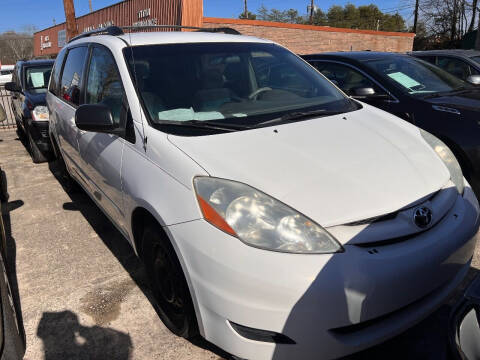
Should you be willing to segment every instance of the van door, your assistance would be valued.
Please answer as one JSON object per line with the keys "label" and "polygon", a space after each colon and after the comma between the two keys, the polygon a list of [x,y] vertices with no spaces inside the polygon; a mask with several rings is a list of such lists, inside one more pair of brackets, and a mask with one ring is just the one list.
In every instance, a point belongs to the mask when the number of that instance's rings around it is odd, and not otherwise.
{"label": "van door", "polygon": [[[81,132],[79,139],[79,145],[82,162],[81,168],[89,183],[95,198],[106,212],[119,227],[123,228],[123,201],[121,175],[122,158],[125,141],[122,137],[113,134],[89,132]],[[103,46],[96,44],[91,47],[90,60],[86,76],[85,95],[85,104],[103,104],[109,107],[112,112],[114,122],[119,130],[125,127],[127,106],[121,78],[114,58],[109,49]]]}
{"label": "van door", "polygon": [[57,103],[55,104],[56,118],[57,116],[56,130],[64,158],[67,165],[77,178],[82,181],[79,171],[80,156],[78,146],[79,129],[75,126],[75,113],[77,108],[81,102],[81,94],[83,74],[85,66],[88,50],[88,46],[81,46],[69,49],[65,62],[61,79]]}

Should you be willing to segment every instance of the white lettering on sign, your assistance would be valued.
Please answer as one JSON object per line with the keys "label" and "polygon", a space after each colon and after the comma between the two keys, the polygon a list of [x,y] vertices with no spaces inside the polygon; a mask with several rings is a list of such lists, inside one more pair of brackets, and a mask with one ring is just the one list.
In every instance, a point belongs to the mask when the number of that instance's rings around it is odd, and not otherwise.
{"label": "white lettering on sign", "polygon": [[105,27],[113,26],[114,24],[114,22],[110,20],[111,21],[107,21],[104,23],[99,24],[96,26],[94,25],[86,27],[83,30],[84,34],[86,32],[92,31],[98,29],[107,28]]}
{"label": "white lettering on sign", "polygon": [[44,40],[47,42],[49,42],[49,36],[45,36]]}
{"label": "white lettering on sign", "polygon": [[138,14],[138,19],[140,19],[148,17],[151,15],[151,8],[146,8],[148,9],[145,9],[138,11],[137,16]]}
{"label": "white lettering on sign", "polygon": [[154,19],[147,19],[136,22],[133,23],[133,26],[146,26],[157,25],[158,21],[156,18],[152,18]]}
{"label": "white lettering on sign", "polygon": [[52,47],[52,43],[50,42],[42,42],[41,45],[41,50],[45,49],[46,48],[50,48]]}

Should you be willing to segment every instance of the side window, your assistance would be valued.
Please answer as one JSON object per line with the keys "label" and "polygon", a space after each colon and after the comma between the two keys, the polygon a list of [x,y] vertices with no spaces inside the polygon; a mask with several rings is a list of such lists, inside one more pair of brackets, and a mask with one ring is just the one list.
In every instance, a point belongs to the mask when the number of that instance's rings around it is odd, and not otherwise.
{"label": "side window", "polygon": [[313,65],[325,76],[339,87],[346,93],[350,95],[355,95],[355,90],[362,88],[373,88],[377,94],[385,94],[385,91],[364,75],[358,71],[346,65],[336,63],[324,62],[314,62]]}
{"label": "side window", "polygon": [[61,87],[59,93],[60,97],[61,97],[68,102],[76,106],[80,105],[81,84],[84,66],[88,48],[86,47],[78,47],[70,50],[67,55],[61,80]]}
{"label": "side window", "polygon": [[56,95],[58,95],[58,87],[60,79],[60,75],[65,57],[67,51],[68,50],[64,49],[58,55],[53,68],[52,73],[50,80],[49,87],[49,91]]}
{"label": "side window", "polygon": [[434,56],[420,56],[419,58],[430,63],[435,65],[436,61],[436,57]]}
{"label": "side window", "polygon": [[87,80],[86,93],[86,104],[103,104],[107,106],[111,109],[114,121],[117,126],[120,126],[123,97],[123,89],[121,79],[117,69],[116,63],[112,55],[109,50],[103,47],[93,47]]}
{"label": "side window", "polygon": [[470,73],[470,67],[468,64],[461,60],[449,57],[438,56],[437,61],[437,66],[438,66],[453,75],[461,79],[466,80]]}

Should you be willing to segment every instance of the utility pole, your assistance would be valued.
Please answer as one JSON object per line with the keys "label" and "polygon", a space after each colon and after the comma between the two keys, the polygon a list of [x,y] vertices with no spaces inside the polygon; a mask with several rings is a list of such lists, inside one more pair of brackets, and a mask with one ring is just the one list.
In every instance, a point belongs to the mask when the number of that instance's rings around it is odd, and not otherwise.
{"label": "utility pole", "polygon": [[413,29],[413,33],[416,33],[417,31],[418,14],[419,6],[419,0],[416,0],[414,14],[414,20]]}
{"label": "utility pole", "polygon": [[73,0],[63,0],[66,20],[67,40],[72,38],[77,35],[77,30],[75,14],[75,10]]}
{"label": "utility pole", "polygon": [[90,13],[93,12],[92,4],[92,0],[89,0],[89,7]]}
{"label": "utility pole", "polygon": [[314,0],[311,0],[310,11],[310,23],[312,26],[313,22],[314,6]]}
{"label": "utility pole", "polygon": [[248,13],[247,0],[244,0],[244,18],[247,19],[248,19]]}

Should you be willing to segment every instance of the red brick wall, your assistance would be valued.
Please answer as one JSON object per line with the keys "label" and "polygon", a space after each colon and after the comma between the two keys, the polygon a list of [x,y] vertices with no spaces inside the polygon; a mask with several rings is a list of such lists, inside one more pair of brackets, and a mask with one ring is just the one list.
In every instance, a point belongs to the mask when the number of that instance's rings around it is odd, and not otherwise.
{"label": "red brick wall", "polygon": [[337,28],[291,24],[284,24],[271,22],[252,20],[226,19],[210,18],[204,17],[204,27],[230,27],[236,29],[244,35],[249,35],[261,38],[269,39],[289,48],[292,51],[299,54],[304,54],[329,51],[337,51],[364,50],[398,52],[412,51],[414,34],[408,33],[401,33]]}

